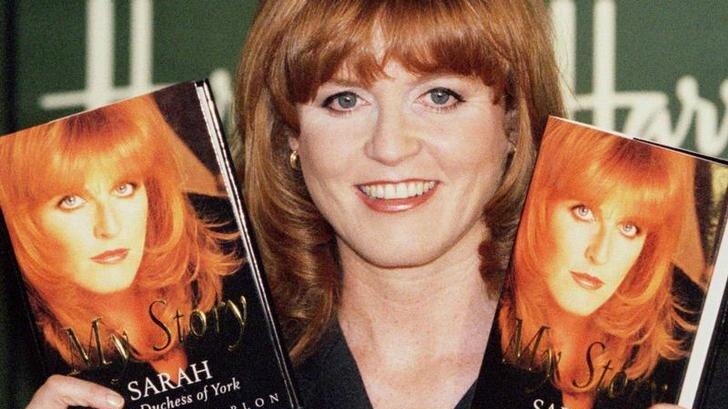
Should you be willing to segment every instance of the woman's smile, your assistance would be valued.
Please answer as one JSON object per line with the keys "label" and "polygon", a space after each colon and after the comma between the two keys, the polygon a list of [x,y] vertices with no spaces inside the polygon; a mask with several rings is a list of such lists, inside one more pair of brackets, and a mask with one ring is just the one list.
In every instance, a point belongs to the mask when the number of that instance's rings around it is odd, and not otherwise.
{"label": "woman's smile", "polygon": [[439,183],[433,180],[425,180],[412,179],[398,182],[373,182],[357,185],[358,191],[358,195],[370,209],[383,213],[408,211],[426,202],[434,195]]}

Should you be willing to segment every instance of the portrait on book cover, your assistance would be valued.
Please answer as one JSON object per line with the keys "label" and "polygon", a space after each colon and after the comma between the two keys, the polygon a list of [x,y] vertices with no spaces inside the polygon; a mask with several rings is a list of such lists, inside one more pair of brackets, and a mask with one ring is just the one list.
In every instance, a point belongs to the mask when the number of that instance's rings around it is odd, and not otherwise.
{"label": "portrait on book cover", "polygon": [[710,260],[718,216],[723,210],[723,197],[713,197],[710,166],[686,155],[564,121],[551,121],[546,131],[518,231],[511,266],[499,307],[496,332],[490,344],[499,344],[500,360],[521,377],[520,400],[531,407],[563,406],[572,409],[607,408],[646,408],[657,402],[674,402],[681,383],[710,274]]}
{"label": "portrait on book cover", "polygon": [[[248,383],[246,392],[259,391],[261,396],[284,391],[267,326],[255,281],[250,278],[239,229],[202,110],[191,82],[66,118],[0,138],[0,205],[49,372],[75,375],[119,389],[129,402],[163,398],[150,396],[183,386],[188,392],[225,382],[229,389],[241,391],[240,382]],[[216,402],[224,405],[244,402],[237,391]],[[172,401],[194,407],[188,394],[177,392]],[[272,407],[285,407],[284,394],[275,397]],[[253,364],[257,371],[241,370]]]}

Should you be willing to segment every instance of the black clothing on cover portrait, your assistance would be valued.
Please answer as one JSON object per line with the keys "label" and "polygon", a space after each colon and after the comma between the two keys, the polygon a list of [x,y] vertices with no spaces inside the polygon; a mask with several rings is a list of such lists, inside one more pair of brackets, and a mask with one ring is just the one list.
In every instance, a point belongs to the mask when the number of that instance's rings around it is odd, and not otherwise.
{"label": "black clothing on cover portrait", "polygon": [[[280,371],[273,353],[272,344],[254,283],[247,265],[243,264],[237,272],[223,278],[223,292],[221,301],[230,300],[241,309],[240,295],[245,295],[247,306],[247,316],[240,344],[234,351],[229,351],[227,347],[237,339],[239,329],[230,314],[221,311],[221,334],[216,333],[213,314],[207,313],[208,327],[202,339],[188,335],[182,344],[188,362],[187,375],[194,380],[192,365],[196,363],[198,372],[202,367],[202,362],[206,360],[212,380],[200,375],[201,382],[189,385],[181,381],[179,388],[134,401],[130,398],[139,394],[128,390],[130,382],[136,382],[134,387],[144,394],[147,378],[159,387],[158,373],[149,363],[130,361],[121,380],[115,383],[110,382],[119,376],[116,366],[112,371],[95,370],[82,373],[77,377],[106,385],[123,395],[128,408],[138,408],[141,402],[156,405],[164,404],[168,396],[171,400],[188,396],[194,396],[193,402],[179,406],[188,409],[204,409],[212,407],[227,408],[235,406],[241,408],[245,397],[252,399],[258,397],[266,399],[266,408],[274,409],[290,407],[286,388],[280,376],[272,376]],[[231,233],[238,231],[228,198],[190,194],[188,197],[199,217],[207,222],[219,225],[218,230]],[[211,384],[228,384],[234,377],[241,389],[214,397],[213,402],[200,402],[195,395]],[[46,344],[46,360],[52,373],[69,373],[70,368],[55,350]],[[226,252],[234,252],[244,259],[239,238],[224,244]],[[165,322],[172,332],[173,336],[177,337],[176,322]],[[272,402],[268,397],[277,393],[279,402]],[[253,407],[252,400],[245,402],[248,407]],[[213,395],[213,390],[208,387],[208,395]],[[185,322],[190,318],[186,316],[181,319]]]}
{"label": "black clothing on cover portrait", "polygon": [[[545,375],[544,371],[531,372],[503,362],[503,355],[501,345],[501,334],[499,325],[494,325],[489,340],[483,365],[473,401],[472,409],[500,408],[517,409],[548,409],[552,407],[561,409],[563,405],[562,392],[548,380],[544,381]],[[675,403],[687,364],[687,358],[676,360],[660,359],[652,374],[638,385],[630,381],[624,393],[609,397],[606,388],[597,394],[593,409],[646,409],[656,403],[664,402]],[[702,304],[703,292],[683,273],[676,268],[674,273],[673,291],[689,311],[698,311]],[[677,337],[684,340],[686,347],[691,347],[694,334],[678,333]],[[607,385],[620,368],[615,368],[607,372],[604,384]],[[696,323],[698,317],[687,313],[683,316],[690,322]],[[598,367],[595,371],[596,376],[600,376],[605,369]],[[526,338],[523,343],[530,342]]]}

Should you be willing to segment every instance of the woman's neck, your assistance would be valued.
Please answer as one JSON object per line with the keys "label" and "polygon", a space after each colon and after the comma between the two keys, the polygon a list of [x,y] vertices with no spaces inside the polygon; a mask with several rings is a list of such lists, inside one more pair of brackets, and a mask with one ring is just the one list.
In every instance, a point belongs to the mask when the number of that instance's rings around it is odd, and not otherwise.
{"label": "woman's neck", "polygon": [[546,316],[549,317],[549,323],[552,343],[557,350],[570,347],[573,344],[581,344],[586,340],[595,338],[595,330],[592,320],[587,317],[583,317],[568,313],[557,307],[553,308],[547,308],[547,312]]}
{"label": "woman's neck", "polygon": [[116,328],[123,328],[125,331],[129,327],[135,326],[144,321],[148,313],[148,301],[151,297],[150,294],[142,292],[134,287],[125,290],[117,292],[105,294],[88,293],[84,295],[88,301],[93,304],[103,320]]}
{"label": "woman's neck", "polygon": [[560,307],[553,305],[547,308],[547,316],[551,317],[550,328],[550,336],[551,344],[560,357],[558,363],[564,407],[576,409],[592,408],[597,392],[593,390],[580,390],[575,384],[583,388],[590,378],[587,354],[603,352],[600,348],[590,353],[590,346],[602,339],[601,334],[595,327],[592,319],[564,312]]}
{"label": "woman's neck", "polygon": [[449,254],[423,266],[404,268],[381,268],[365,262],[349,249],[340,246],[343,275],[342,301],[338,316],[343,332],[355,358],[374,408],[408,407],[405,395],[420,396],[415,402],[422,402],[421,398],[430,393],[443,400],[437,407],[453,407],[477,376],[494,315],[497,300],[490,298],[480,272],[480,259],[477,249],[486,232],[482,231],[464,244],[466,250]]}
{"label": "woman's neck", "polygon": [[384,354],[405,342],[409,350],[421,348],[430,353],[440,350],[458,350],[463,347],[457,338],[472,339],[473,332],[487,334],[494,311],[495,300],[489,298],[479,271],[479,257],[475,253],[472,258],[435,270],[428,267],[383,271],[379,269],[363,266],[355,270],[345,270],[343,281],[342,303],[339,312],[339,319],[349,342],[364,341],[374,348],[381,346]]}
{"label": "woman's neck", "polygon": [[98,306],[97,310],[104,323],[119,333],[124,333],[133,347],[143,356],[157,355],[157,353],[152,346],[164,341],[162,336],[160,340],[160,329],[151,319],[149,309],[155,297],[155,292],[141,291],[133,287],[126,290],[110,294],[96,295],[97,299],[93,301]]}

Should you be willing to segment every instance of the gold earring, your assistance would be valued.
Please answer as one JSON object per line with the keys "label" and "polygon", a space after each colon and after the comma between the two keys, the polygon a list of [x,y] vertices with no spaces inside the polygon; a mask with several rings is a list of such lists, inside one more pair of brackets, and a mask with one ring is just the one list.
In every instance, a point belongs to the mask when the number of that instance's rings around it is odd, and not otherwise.
{"label": "gold earring", "polygon": [[298,154],[297,150],[292,150],[290,155],[289,158],[289,166],[294,170],[299,170],[300,166],[298,158]]}

